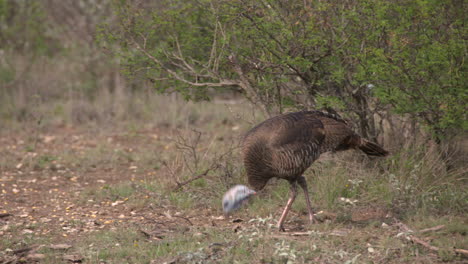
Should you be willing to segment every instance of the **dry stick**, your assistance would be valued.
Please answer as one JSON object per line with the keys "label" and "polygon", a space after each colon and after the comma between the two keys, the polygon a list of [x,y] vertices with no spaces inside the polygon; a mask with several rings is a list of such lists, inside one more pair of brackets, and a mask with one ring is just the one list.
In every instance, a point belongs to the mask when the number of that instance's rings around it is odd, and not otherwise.
{"label": "dry stick", "polygon": [[172,216],[173,217],[179,218],[184,220],[187,221],[192,227],[194,225],[190,220],[189,218],[181,216],[174,216],[176,215]]}
{"label": "dry stick", "polygon": [[172,169],[166,161],[163,161],[163,164],[168,170],[171,175],[172,178],[177,178],[175,171]]}
{"label": "dry stick", "polygon": [[275,238],[284,238],[293,236],[296,237],[311,236],[311,233],[309,232],[282,232],[278,234],[271,234],[270,237]]}
{"label": "dry stick", "polygon": [[213,166],[207,169],[202,173],[191,178],[181,183],[177,182],[176,181],[177,186],[171,191],[176,191],[186,185],[196,180],[206,176],[210,171],[215,169],[219,167],[219,165],[213,165]]}
{"label": "dry stick", "polygon": [[[426,242],[413,235],[409,235],[409,237],[412,241],[421,245],[431,250],[435,251],[439,251],[441,249],[438,247],[433,246]],[[455,249],[457,248],[453,249],[454,252],[468,256],[468,250],[462,249]]]}
{"label": "dry stick", "polygon": [[[430,250],[435,251],[439,251],[440,249],[439,247],[433,246],[421,239],[413,235],[409,234],[408,233],[408,238],[413,242],[421,245]],[[403,223],[397,221],[396,225],[405,232],[412,232],[412,230],[407,226]],[[468,256],[468,250],[462,249],[453,249],[454,252]],[[423,231],[426,230],[425,233],[429,229],[429,232],[432,228],[432,230],[438,230],[444,228],[440,226],[436,226],[436,227],[421,230]]]}
{"label": "dry stick", "polygon": [[310,232],[291,232],[293,233],[289,233],[289,235],[294,236],[309,236],[311,235]]}
{"label": "dry stick", "polygon": [[442,229],[445,228],[445,225],[440,225],[430,228],[423,229],[419,231],[419,233],[423,233],[433,231],[437,231]]}
{"label": "dry stick", "polygon": [[3,218],[8,217],[13,215],[9,213],[8,213],[0,213],[0,218]]}

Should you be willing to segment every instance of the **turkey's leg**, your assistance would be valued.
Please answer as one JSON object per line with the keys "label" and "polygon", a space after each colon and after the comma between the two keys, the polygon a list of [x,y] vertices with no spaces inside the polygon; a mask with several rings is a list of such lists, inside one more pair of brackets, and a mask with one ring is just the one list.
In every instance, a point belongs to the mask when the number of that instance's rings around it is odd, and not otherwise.
{"label": "turkey's leg", "polygon": [[310,223],[314,223],[315,221],[313,214],[313,210],[312,209],[310,200],[309,196],[308,191],[306,180],[303,176],[300,176],[298,179],[298,183],[301,187],[303,189],[307,206],[308,213],[309,215],[309,219]]}
{"label": "turkey's leg", "polygon": [[287,214],[291,207],[296,197],[297,193],[297,186],[295,180],[294,182],[290,182],[291,185],[290,190],[290,198],[289,198],[285,208],[284,209],[282,214],[278,222],[278,227],[280,231],[285,231],[283,227],[283,223],[287,215]]}

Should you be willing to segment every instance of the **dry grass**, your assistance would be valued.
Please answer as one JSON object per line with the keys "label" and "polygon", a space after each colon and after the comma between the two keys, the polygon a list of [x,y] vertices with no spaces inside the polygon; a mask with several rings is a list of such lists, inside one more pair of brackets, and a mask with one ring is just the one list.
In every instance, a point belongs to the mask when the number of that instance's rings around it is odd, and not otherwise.
{"label": "dry grass", "polygon": [[[17,72],[26,72],[9,78],[9,85],[0,89],[0,132],[1,136],[0,167],[4,203],[0,205],[0,211],[7,210],[14,216],[0,222],[1,235],[8,238],[0,243],[0,260],[12,257],[11,251],[33,245],[66,242],[73,246],[67,253],[79,255],[89,263],[261,263],[417,263],[464,262],[463,256],[454,254],[451,248],[466,247],[467,201],[466,165],[449,163],[453,157],[429,144],[410,144],[392,147],[392,155],[386,159],[371,160],[355,152],[324,156],[306,173],[315,211],[324,211],[321,224],[308,225],[303,195],[299,196],[285,226],[292,232],[279,234],[274,227],[288,196],[288,184],[283,181],[274,181],[245,207],[228,218],[221,218],[220,197],[232,185],[245,182],[245,174],[239,156],[238,146],[242,133],[264,118],[243,102],[233,104],[217,99],[212,102],[185,102],[175,95],[158,96],[146,84],[129,84],[93,54],[72,53],[52,58],[39,58],[31,66],[22,56],[6,54]],[[430,243],[443,249],[439,252],[431,252],[425,248],[408,242],[395,224],[396,219],[418,230],[442,224],[446,228],[424,236]],[[45,255],[44,263],[62,263],[62,253],[42,247],[39,252]],[[21,198],[23,188],[37,190]],[[207,174],[194,181],[190,180],[208,170]],[[26,211],[32,218],[21,217]],[[176,191],[175,186],[188,182]],[[39,210],[35,203],[44,204]],[[43,213],[58,216],[51,218]],[[20,194],[11,193],[15,188]]]}
{"label": "dry grass", "polygon": [[[275,228],[276,221],[287,198],[288,184],[282,181],[274,181],[248,205],[230,218],[221,219],[220,198],[225,190],[234,184],[246,182],[236,146],[239,136],[250,124],[234,117],[223,105],[192,104],[176,101],[180,106],[189,109],[201,117],[192,122],[185,112],[171,113],[179,123],[166,126],[162,120],[149,125],[139,121],[124,122],[110,130],[95,125],[67,130],[55,130],[51,127],[41,129],[37,136],[38,140],[34,147],[29,147],[35,140],[23,139],[25,134],[10,135],[16,142],[23,141],[16,149],[2,150],[13,155],[2,155],[2,170],[14,176],[21,169],[23,180],[38,178],[40,182],[55,177],[64,182],[60,188],[71,188],[76,195],[53,197],[67,204],[73,204],[81,217],[60,225],[81,229],[92,228],[90,233],[68,233],[72,247],[67,253],[78,255],[87,262],[132,263],[191,263],[195,262],[212,263],[276,263],[280,262],[301,263],[319,262],[326,263],[437,263],[445,261],[462,262],[463,258],[450,251],[452,247],[463,247],[466,243],[466,195],[462,186],[457,187],[455,183],[463,183],[462,175],[457,171],[442,170],[440,157],[423,149],[403,150],[385,160],[366,160],[352,153],[323,156],[307,174],[315,209],[324,211],[333,216],[316,225],[308,225],[303,198],[300,194],[286,225],[292,232],[279,234]],[[42,233],[47,228],[55,230],[47,235],[30,236],[26,233],[2,245],[2,255],[11,256],[7,249],[15,249],[35,244],[47,245],[62,242],[63,231],[40,221],[32,225],[22,225],[16,215],[3,231],[6,236],[28,229]],[[395,218],[418,230],[442,224],[447,227],[430,235],[430,243],[444,249],[440,252],[428,254],[427,249],[407,242],[394,224]],[[205,176],[184,186],[178,191],[172,191],[178,182],[182,182],[211,167],[214,162],[220,165]],[[45,254],[45,263],[61,263],[62,253],[42,247],[38,253]],[[23,154],[28,155],[20,169],[16,167]],[[49,199],[46,190],[41,199]],[[232,221],[237,218],[243,219],[240,223]],[[5,188],[12,186],[7,179]],[[82,187],[73,187],[76,181]],[[88,210],[97,214],[95,219]],[[130,218],[119,218],[121,214]],[[445,194],[448,189],[453,195]],[[160,103],[168,98],[160,98]]]}

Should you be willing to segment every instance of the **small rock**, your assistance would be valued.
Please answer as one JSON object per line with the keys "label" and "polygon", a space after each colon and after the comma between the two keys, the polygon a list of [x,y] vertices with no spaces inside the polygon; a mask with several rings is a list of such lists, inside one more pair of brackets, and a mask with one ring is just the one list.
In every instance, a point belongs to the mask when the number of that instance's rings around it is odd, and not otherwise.
{"label": "small rock", "polygon": [[22,234],[31,234],[35,232],[29,229],[24,229],[22,232]]}
{"label": "small rock", "polygon": [[113,206],[114,206],[124,203],[124,201],[123,201],[118,200],[114,202],[110,205]]}

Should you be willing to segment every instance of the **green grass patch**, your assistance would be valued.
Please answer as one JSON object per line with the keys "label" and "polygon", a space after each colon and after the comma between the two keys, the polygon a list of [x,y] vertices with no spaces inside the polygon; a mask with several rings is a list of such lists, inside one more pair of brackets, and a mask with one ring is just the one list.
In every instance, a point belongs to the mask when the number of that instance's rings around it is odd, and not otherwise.
{"label": "green grass patch", "polygon": [[81,196],[80,201],[84,202],[89,200],[93,200],[95,202],[100,202],[106,200],[114,201],[118,200],[127,199],[131,196],[136,192],[134,185],[130,182],[127,182],[114,185],[105,185],[101,187],[92,187],[84,190],[80,195]]}
{"label": "green grass patch", "polygon": [[118,230],[102,231],[96,233],[78,242],[77,251],[86,258],[86,262],[97,263],[101,260],[111,263],[148,263],[153,260],[160,259],[167,257],[180,255],[180,253],[193,251],[197,252],[198,248],[205,246],[205,244],[197,239],[189,235],[185,236],[181,235],[176,235],[168,238],[163,241],[149,240],[136,228],[126,228],[124,233]]}

